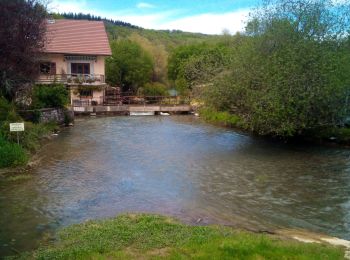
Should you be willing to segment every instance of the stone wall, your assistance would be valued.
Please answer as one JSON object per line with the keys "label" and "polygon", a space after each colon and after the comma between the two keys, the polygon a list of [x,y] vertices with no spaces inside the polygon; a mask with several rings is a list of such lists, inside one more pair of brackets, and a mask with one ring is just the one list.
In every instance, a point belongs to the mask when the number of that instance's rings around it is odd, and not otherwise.
{"label": "stone wall", "polygon": [[66,124],[74,121],[74,112],[70,110],[59,108],[43,108],[45,109],[28,110],[24,110],[19,112],[22,117],[26,120],[38,123],[42,123],[55,122],[59,124]]}

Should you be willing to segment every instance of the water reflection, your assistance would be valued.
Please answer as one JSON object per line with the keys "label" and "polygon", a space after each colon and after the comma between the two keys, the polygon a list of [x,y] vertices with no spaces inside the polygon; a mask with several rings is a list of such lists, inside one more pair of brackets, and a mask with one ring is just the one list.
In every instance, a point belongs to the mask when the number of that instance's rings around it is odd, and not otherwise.
{"label": "water reflection", "polygon": [[109,217],[127,211],[155,212],[174,215],[188,222],[196,222],[200,217],[204,223],[217,222],[255,229],[271,229],[279,227],[301,227],[350,239],[350,194],[349,151],[344,149],[274,143],[244,135],[230,130],[201,123],[196,118],[183,116],[179,117],[123,117],[86,119],[78,121],[75,127],[65,130],[41,151],[42,163],[39,168],[33,170],[33,178],[17,182],[0,181],[0,249],[3,255],[37,246],[37,241],[47,232],[62,226],[90,219]]}

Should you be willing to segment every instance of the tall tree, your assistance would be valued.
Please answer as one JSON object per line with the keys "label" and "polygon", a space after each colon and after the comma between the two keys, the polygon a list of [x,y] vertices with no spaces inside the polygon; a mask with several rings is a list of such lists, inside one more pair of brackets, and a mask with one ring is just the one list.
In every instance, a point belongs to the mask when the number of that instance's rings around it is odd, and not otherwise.
{"label": "tall tree", "polygon": [[46,16],[46,9],[41,3],[36,0],[0,0],[0,60],[0,95],[5,96],[9,101],[14,98],[16,91],[26,83],[34,80],[38,73],[37,58],[44,45],[44,38],[46,26],[44,20]]}
{"label": "tall tree", "polygon": [[129,40],[121,40],[112,42],[111,46],[112,52],[112,56],[106,60],[106,75],[108,83],[112,85],[118,85],[122,87],[123,91],[131,90],[136,92],[138,88],[142,86],[146,83],[151,81],[152,77],[153,69],[153,62],[149,54],[142,49],[138,44]]}

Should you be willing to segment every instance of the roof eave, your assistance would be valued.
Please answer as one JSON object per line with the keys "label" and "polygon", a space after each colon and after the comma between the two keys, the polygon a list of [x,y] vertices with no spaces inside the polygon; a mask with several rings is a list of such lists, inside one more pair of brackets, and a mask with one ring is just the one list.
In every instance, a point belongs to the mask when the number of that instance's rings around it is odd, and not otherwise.
{"label": "roof eave", "polygon": [[112,53],[82,53],[68,52],[64,52],[44,51],[41,53],[46,54],[54,54],[71,55],[86,55],[103,56],[112,56]]}

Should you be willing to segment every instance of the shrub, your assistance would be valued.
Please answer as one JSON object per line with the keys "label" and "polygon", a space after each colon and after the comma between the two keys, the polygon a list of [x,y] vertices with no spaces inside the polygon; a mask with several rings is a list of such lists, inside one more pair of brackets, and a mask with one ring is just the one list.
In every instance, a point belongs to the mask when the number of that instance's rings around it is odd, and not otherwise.
{"label": "shrub", "polygon": [[217,111],[206,108],[205,110],[204,108],[200,110],[200,114],[202,118],[206,121],[213,123],[217,123],[226,126],[234,127],[247,128],[244,124],[242,119],[238,116],[225,111]]}
{"label": "shrub", "polygon": [[36,109],[45,108],[61,108],[68,104],[69,100],[69,95],[68,91],[64,85],[60,84],[54,84],[50,85],[36,85],[33,89],[32,97],[33,101],[32,102],[32,107]]}
{"label": "shrub", "polygon": [[168,91],[167,87],[165,85],[158,82],[153,82],[155,83],[148,83],[143,86],[145,87],[139,88],[138,93],[139,95],[148,96],[166,96],[169,94]]}
{"label": "shrub", "polygon": [[28,157],[26,153],[22,147],[17,144],[6,141],[5,138],[0,135],[0,168],[4,167],[17,166],[26,164],[28,160]]}
{"label": "shrub", "polygon": [[34,124],[26,121],[25,126],[25,131],[21,137],[21,143],[22,147],[31,152],[33,152],[37,151],[40,147],[40,140],[51,133],[58,128],[57,124],[55,123],[46,123]]}
{"label": "shrub", "polygon": [[3,121],[9,121],[16,122],[16,121],[21,119],[19,115],[16,112],[16,108],[14,104],[7,101],[5,98],[1,97],[0,98],[0,122]]}
{"label": "shrub", "polygon": [[[25,122],[25,131],[20,133],[20,143],[21,147],[30,152],[36,152],[40,147],[40,140],[58,128],[57,123],[46,123],[34,124],[30,122]],[[16,134],[9,131],[9,121],[0,122],[0,135],[2,139],[7,141],[11,143],[17,143],[17,138]]]}

